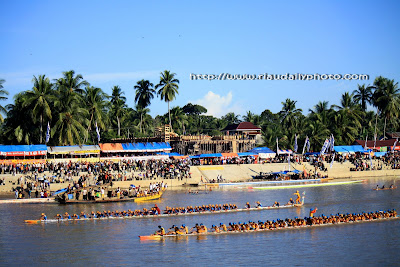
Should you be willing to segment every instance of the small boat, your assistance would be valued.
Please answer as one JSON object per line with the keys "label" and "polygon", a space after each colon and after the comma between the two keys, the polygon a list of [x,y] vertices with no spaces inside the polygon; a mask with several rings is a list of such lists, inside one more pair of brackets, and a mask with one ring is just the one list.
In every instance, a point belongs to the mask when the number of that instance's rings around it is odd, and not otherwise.
{"label": "small boat", "polygon": [[374,188],[372,189],[378,191],[381,190],[390,190],[397,189],[397,186],[393,186],[395,187],[381,188]]}
{"label": "small boat", "polygon": [[298,226],[286,227],[270,229],[249,230],[235,231],[228,231],[200,233],[195,233],[176,235],[161,235],[157,234],[146,236],[139,236],[140,241],[154,241],[166,239],[171,238],[178,238],[191,237],[196,236],[194,237],[210,236],[227,235],[236,234],[253,233],[266,232],[280,230],[301,229],[305,229],[318,227],[329,226],[344,225],[360,223],[372,222],[388,220],[392,220],[399,219],[399,217],[391,217],[387,218],[382,218],[370,220],[358,221],[341,222],[337,223],[332,223],[312,225]]}
{"label": "small boat", "polygon": [[159,191],[156,193],[151,193],[147,195],[143,196],[135,197],[126,196],[114,197],[95,198],[94,200],[81,200],[73,199],[71,195],[71,197],[66,193],[65,193],[60,196],[56,196],[56,200],[61,204],[79,204],[100,203],[121,202],[128,202],[132,201],[137,202],[141,202],[160,199],[165,191],[166,190],[164,187],[163,189]]}

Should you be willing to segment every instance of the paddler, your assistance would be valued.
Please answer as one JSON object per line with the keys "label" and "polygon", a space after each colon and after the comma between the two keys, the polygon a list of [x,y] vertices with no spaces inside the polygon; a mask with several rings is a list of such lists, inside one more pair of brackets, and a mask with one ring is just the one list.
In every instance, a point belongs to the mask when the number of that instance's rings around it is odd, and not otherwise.
{"label": "paddler", "polygon": [[59,220],[62,219],[62,215],[58,214],[55,216],[55,219]]}
{"label": "paddler", "polygon": [[64,218],[69,219],[71,219],[71,216],[66,212],[65,211]]}
{"label": "paddler", "polygon": [[188,227],[184,224],[182,224],[181,228],[181,232],[185,233],[183,234],[188,234],[189,232]]}
{"label": "paddler", "polygon": [[297,204],[301,204],[301,199],[299,191],[298,190],[293,194],[297,196],[296,203]]}
{"label": "paddler", "polygon": [[47,220],[47,215],[46,217],[45,213],[42,213],[40,219],[41,220]]}
{"label": "paddler", "polygon": [[249,209],[250,208],[252,207],[250,205],[248,201],[245,206],[245,208]]}
{"label": "paddler", "polygon": [[258,202],[257,200],[256,205],[257,208],[262,207],[262,206],[259,200]]}
{"label": "paddler", "polygon": [[222,231],[227,232],[228,231],[226,225],[222,223],[220,223],[220,227]]}
{"label": "paddler", "polygon": [[165,229],[161,226],[159,225],[158,227],[160,230],[156,232],[158,235],[165,235]]}
{"label": "paddler", "polygon": [[290,198],[287,204],[289,205],[293,205],[294,203],[293,199],[291,198]]}
{"label": "paddler", "polygon": [[217,225],[212,225],[212,228],[211,228],[214,232],[219,233],[220,231],[219,227],[215,226]]}

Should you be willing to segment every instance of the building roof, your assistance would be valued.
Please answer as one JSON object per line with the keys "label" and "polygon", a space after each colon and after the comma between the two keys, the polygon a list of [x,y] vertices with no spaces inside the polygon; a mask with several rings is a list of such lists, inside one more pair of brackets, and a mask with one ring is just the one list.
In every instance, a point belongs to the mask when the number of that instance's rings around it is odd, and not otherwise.
{"label": "building roof", "polygon": [[[375,148],[386,147],[393,146],[396,139],[390,139],[388,140],[377,140],[375,144]],[[364,147],[365,145],[365,140],[355,140],[355,143]],[[367,141],[367,147],[369,148],[373,148],[374,146],[374,140],[370,140],[372,141]]]}
{"label": "building roof", "polygon": [[238,124],[233,124],[229,125],[223,129],[225,130],[223,131],[238,131],[255,130],[260,130],[262,129],[250,122],[242,122]]}

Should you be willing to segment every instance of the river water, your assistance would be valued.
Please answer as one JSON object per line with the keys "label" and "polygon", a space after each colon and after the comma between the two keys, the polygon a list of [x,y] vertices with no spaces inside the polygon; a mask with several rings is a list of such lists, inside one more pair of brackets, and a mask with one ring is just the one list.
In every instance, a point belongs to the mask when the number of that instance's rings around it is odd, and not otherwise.
{"label": "river water", "polygon": [[234,203],[241,207],[248,201],[253,204],[258,201],[265,205],[270,205],[275,201],[286,203],[296,189],[267,190],[259,191],[246,188],[228,188],[207,193],[203,191],[196,195],[188,194],[184,191],[167,191],[161,200],[153,203],[114,203],[83,205],[33,204],[4,204],[0,206],[0,264],[10,266],[30,265],[65,266],[90,264],[100,266],[118,265],[139,266],[163,265],[226,266],[320,265],[359,266],[391,266],[400,264],[400,220],[384,221],[310,228],[214,236],[173,238],[160,241],[140,241],[138,236],[152,234],[160,224],[169,229],[173,224],[179,225],[185,224],[191,227],[198,223],[202,223],[209,227],[214,224],[244,221],[272,220],[307,216],[310,208],[318,207],[317,214],[353,213],[392,209],[400,210],[400,189],[377,191],[372,190],[377,184],[389,186],[391,183],[400,184],[400,178],[388,178],[384,179],[372,179],[362,183],[322,187],[300,188],[300,192],[305,192],[305,206],[298,208],[294,208],[209,215],[171,217],[70,222],[29,225],[24,223],[24,219],[37,219],[43,211],[50,218],[59,213],[75,213],[102,210],[121,210],[149,208],[156,203],[161,207],[212,204]]}

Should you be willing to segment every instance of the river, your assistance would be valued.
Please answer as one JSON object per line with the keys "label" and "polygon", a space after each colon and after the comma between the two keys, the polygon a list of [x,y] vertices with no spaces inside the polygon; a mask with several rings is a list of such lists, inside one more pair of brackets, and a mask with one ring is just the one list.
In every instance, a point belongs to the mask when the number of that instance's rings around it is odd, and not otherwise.
{"label": "river", "polygon": [[173,224],[179,225],[185,224],[191,227],[198,223],[202,223],[209,227],[214,224],[244,221],[272,220],[307,216],[310,208],[318,207],[318,214],[354,213],[393,209],[400,210],[400,189],[377,191],[371,189],[377,185],[400,184],[400,178],[369,179],[362,183],[322,187],[300,188],[300,192],[305,192],[305,206],[298,208],[293,208],[223,214],[176,217],[106,220],[70,222],[29,225],[24,223],[24,219],[37,219],[43,211],[51,218],[58,213],[76,213],[103,210],[121,210],[149,208],[157,203],[160,207],[233,203],[241,207],[248,201],[252,204],[258,201],[265,205],[270,205],[275,201],[286,203],[296,189],[266,190],[261,191],[244,188],[227,188],[210,192],[201,191],[198,195],[188,194],[184,191],[167,191],[160,201],[149,203],[115,203],[80,205],[38,204],[4,204],[0,206],[0,263],[4,266],[37,265],[55,266],[87,265],[107,266],[111,265],[144,266],[158,265],[191,266],[269,266],[282,265],[291,266],[320,265],[361,266],[387,266],[400,265],[400,220],[372,222],[311,228],[214,236],[173,238],[160,241],[140,241],[138,236],[152,234],[160,224],[169,229]]}

